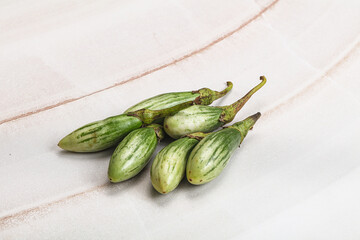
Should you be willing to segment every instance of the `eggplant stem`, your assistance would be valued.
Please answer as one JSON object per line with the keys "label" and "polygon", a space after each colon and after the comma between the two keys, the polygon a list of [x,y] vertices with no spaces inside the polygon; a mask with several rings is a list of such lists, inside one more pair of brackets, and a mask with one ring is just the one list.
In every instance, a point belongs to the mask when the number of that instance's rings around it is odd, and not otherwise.
{"label": "eggplant stem", "polygon": [[247,94],[237,101],[232,104],[227,106],[221,107],[219,108],[223,109],[223,112],[219,120],[225,123],[231,122],[239,111],[251,97],[254,93],[258,91],[266,82],[267,81],[265,77],[266,76],[260,76],[261,83],[260,83],[249,91]]}
{"label": "eggplant stem", "polygon": [[229,81],[227,83],[227,88],[226,88],[223,90],[219,92],[218,91],[214,91],[214,100],[218,99],[224,96],[232,89],[233,85],[233,83]]}
{"label": "eggplant stem", "polygon": [[243,97],[234,103],[230,105],[235,109],[236,113],[240,110],[251,97],[254,93],[258,91],[264,84],[265,86],[266,80],[265,76],[261,76],[260,78],[261,82],[262,83],[260,83],[252,89]]}

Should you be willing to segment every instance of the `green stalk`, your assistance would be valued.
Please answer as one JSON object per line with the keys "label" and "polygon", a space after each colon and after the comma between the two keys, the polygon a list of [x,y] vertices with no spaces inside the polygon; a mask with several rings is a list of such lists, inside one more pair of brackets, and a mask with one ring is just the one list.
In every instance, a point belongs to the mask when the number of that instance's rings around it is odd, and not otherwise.
{"label": "green stalk", "polygon": [[223,112],[219,120],[222,122],[227,123],[231,122],[239,111],[251,97],[254,93],[258,91],[262,86],[264,86],[267,80],[266,80],[265,76],[260,76],[261,83],[256,86],[252,89],[243,97],[237,101],[230,105],[221,107],[219,107],[223,109]]}
{"label": "green stalk", "polygon": [[200,89],[197,91],[193,91],[193,93],[199,93],[200,95],[194,100],[194,104],[197,105],[209,105],[214,101],[224,96],[231,90],[233,86],[232,82],[228,81],[227,84],[227,89],[226,87],[223,91],[217,92],[219,91],[212,90],[208,88],[204,88]]}
{"label": "green stalk", "polygon": [[233,128],[239,131],[241,135],[241,140],[240,144],[243,141],[247,134],[250,129],[252,129],[257,120],[261,117],[261,113],[259,112],[255,114],[248,117],[242,121],[236,123],[228,127],[229,128]]}

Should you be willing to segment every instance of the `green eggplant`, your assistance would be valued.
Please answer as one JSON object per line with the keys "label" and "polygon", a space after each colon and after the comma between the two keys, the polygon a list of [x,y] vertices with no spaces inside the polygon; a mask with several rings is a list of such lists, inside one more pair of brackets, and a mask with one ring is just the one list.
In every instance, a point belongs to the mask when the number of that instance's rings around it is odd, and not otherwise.
{"label": "green eggplant", "polygon": [[150,173],[152,185],[159,193],[164,194],[168,193],[174,190],[178,185],[183,178],[185,174],[186,163],[188,158],[191,151],[201,139],[207,135],[203,133],[195,133],[179,139],[171,143],[162,149],[156,156],[152,164]]}
{"label": "green eggplant", "polygon": [[232,154],[240,145],[246,136],[248,132],[254,125],[261,115],[259,112],[245,119],[219,131],[210,134],[201,140],[194,148],[191,152],[187,162],[186,171],[187,179],[191,184],[198,185],[206,183],[211,181],[220,175],[220,174],[226,166]]}
{"label": "green eggplant", "polygon": [[108,177],[110,181],[114,183],[124,181],[135,176],[146,166],[149,161],[151,156],[155,150],[159,141],[164,138],[165,135],[163,131],[161,126],[157,124],[152,124],[142,128],[133,131],[124,138],[117,147],[112,156],[109,164],[108,173]]}
{"label": "green eggplant", "polygon": [[190,107],[184,109],[176,113],[177,114],[167,116],[164,121],[164,128],[166,133],[173,138],[177,139],[188,134],[196,132],[210,132],[232,121],[237,113],[245,104],[255,92],[259,90],[266,82],[266,78],[264,76],[260,76],[261,83],[259,84],[251,90],[243,97],[237,101],[230,105],[221,107],[194,105]]}
{"label": "green eggplant", "polygon": [[185,103],[190,101],[197,105],[210,105],[214,101],[224,96],[232,89],[233,85],[231,82],[227,82],[227,88],[220,92],[212,90],[208,88],[203,88],[196,91],[182,92],[174,92],[162,94],[153,97],[142,101],[139,103],[127,109],[125,113],[133,112],[142,109],[159,110],[169,108],[180,104]]}

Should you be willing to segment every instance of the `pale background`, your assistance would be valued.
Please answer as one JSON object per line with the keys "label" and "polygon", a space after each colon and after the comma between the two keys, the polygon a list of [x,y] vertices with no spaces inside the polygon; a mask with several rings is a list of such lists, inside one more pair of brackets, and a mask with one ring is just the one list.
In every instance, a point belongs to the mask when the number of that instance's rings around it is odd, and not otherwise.
{"label": "pale background", "polygon": [[[184,1],[168,0],[79,1],[61,0],[2,0],[0,7],[0,239],[272,239],[349,239],[360,240],[360,95],[360,1],[340,0],[244,0],[230,1],[218,0]],[[254,96],[237,116],[236,121],[261,110],[263,115],[220,177],[208,184],[196,187],[183,181],[175,191],[165,196],[157,194],[152,188],[147,167],[137,178],[118,184],[108,184],[106,173],[111,150],[93,154],[71,154],[60,150],[56,145],[63,136],[81,125],[119,113],[142,99],[166,92],[198,89],[202,87],[223,89],[227,80],[233,81],[234,87],[230,94],[213,104],[224,105],[235,101],[257,83],[259,75],[265,75],[269,82]],[[159,145],[158,150],[165,146],[166,142]]]}

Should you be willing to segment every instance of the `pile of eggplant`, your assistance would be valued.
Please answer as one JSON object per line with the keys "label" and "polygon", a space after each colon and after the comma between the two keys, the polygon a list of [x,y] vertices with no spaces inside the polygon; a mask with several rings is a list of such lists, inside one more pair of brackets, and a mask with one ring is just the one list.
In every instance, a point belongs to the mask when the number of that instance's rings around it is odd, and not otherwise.
{"label": "pile of eggplant", "polygon": [[[214,101],[226,95],[233,87],[232,82],[227,82],[227,86],[224,90],[219,92],[207,88],[203,88],[196,91],[166,93],[144,100],[128,109],[122,114],[114,116],[82,126],[61,139],[58,145],[62,149],[73,152],[97,152],[117,145],[109,163],[108,174],[109,180],[114,183],[121,182],[136,176],[149,162],[159,142],[168,135],[175,140],[161,150],[153,160],[150,172],[152,185],[160,194],[165,194],[174,190],[185,176],[191,184],[198,185],[209,182],[216,178],[224,169],[236,148],[242,143],[248,132],[254,125],[261,115],[259,112],[245,119],[230,126],[223,127],[226,124],[231,122],[239,111],[251,97],[256,92],[266,83],[266,77],[260,76],[261,82],[240,99],[227,106],[208,106]],[[212,132],[222,127],[222,129]]]}

